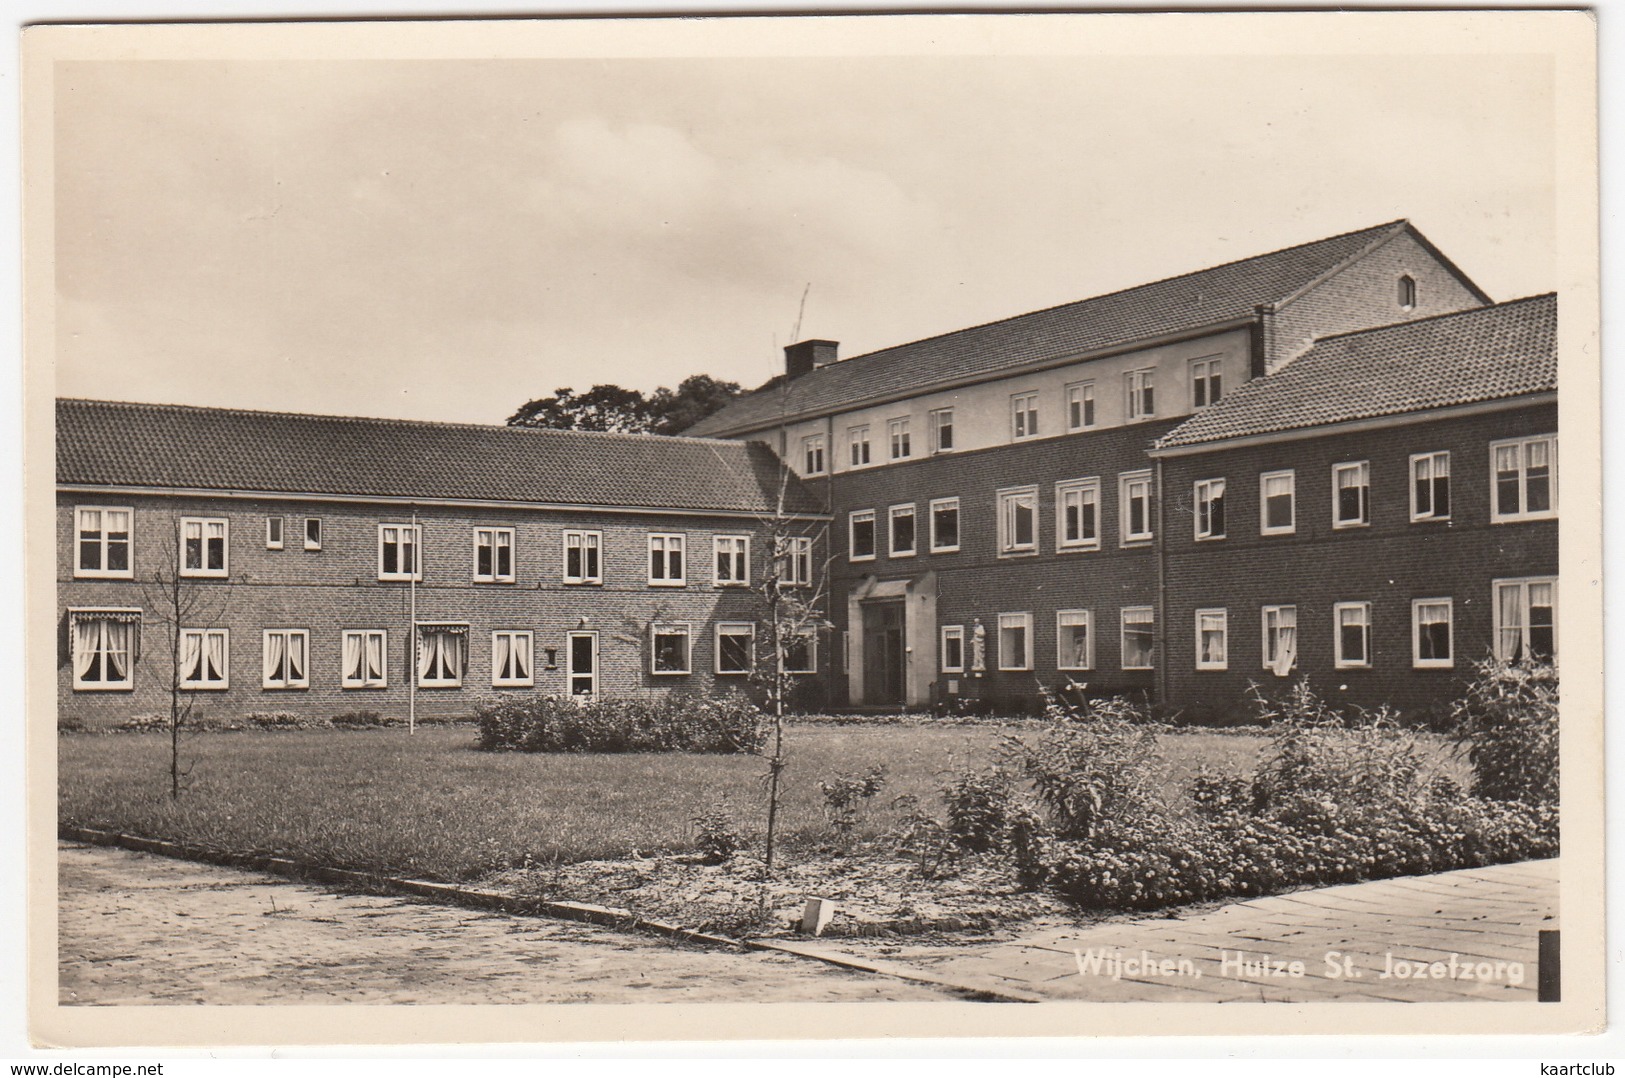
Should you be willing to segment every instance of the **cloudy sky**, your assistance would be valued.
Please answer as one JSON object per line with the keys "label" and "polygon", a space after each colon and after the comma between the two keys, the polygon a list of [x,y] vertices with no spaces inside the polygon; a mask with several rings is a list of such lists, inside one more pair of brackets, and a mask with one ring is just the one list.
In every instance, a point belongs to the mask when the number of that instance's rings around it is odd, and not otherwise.
{"label": "cloudy sky", "polygon": [[488,422],[555,388],[609,381],[649,389],[700,372],[755,385],[777,371],[793,333],[839,340],[843,357],[1406,216],[1498,300],[1549,290],[1554,280],[1553,68],[1544,56],[1089,56],[929,56],[624,59],[101,61],[57,65],[55,128],[56,390],[61,395]]}

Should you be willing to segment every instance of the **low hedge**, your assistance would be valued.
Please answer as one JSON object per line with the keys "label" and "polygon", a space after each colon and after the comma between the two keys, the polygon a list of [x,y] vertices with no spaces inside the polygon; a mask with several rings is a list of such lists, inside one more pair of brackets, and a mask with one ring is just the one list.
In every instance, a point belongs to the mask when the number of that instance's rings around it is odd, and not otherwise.
{"label": "low hedge", "polygon": [[742,695],[720,697],[610,698],[583,702],[575,698],[546,696],[504,696],[482,702],[476,709],[479,748],[496,751],[617,753],[635,752],[746,753],[757,751],[767,739],[768,727],[765,714]]}

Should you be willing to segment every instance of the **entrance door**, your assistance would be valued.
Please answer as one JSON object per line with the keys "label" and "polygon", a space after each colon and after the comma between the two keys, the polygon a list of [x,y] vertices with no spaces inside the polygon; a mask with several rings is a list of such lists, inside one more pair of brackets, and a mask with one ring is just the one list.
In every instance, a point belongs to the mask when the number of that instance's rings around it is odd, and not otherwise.
{"label": "entrance door", "polygon": [[872,705],[901,705],[904,700],[904,607],[902,602],[866,603],[863,610],[864,703]]}
{"label": "entrance door", "polygon": [[598,639],[596,632],[571,632],[568,638],[568,654],[567,677],[570,695],[574,696],[595,697],[597,689]]}

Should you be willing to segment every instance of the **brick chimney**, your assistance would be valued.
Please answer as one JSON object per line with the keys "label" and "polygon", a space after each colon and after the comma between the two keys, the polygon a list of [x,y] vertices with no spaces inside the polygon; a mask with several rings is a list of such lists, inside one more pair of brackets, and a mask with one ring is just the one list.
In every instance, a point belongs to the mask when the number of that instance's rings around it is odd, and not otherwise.
{"label": "brick chimney", "polygon": [[785,347],[785,370],[787,379],[795,379],[813,370],[837,362],[838,342],[825,340],[812,339],[799,342]]}

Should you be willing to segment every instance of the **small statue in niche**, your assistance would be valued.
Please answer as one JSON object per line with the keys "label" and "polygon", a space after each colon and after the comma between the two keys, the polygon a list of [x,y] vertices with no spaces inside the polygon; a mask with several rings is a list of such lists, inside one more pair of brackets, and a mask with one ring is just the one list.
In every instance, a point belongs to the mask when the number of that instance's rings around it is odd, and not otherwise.
{"label": "small statue in niche", "polygon": [[986,671],[986,630],[979,618],[973,618],[973,622],[971,646],[971,668],[974,676],[980,676]]}

